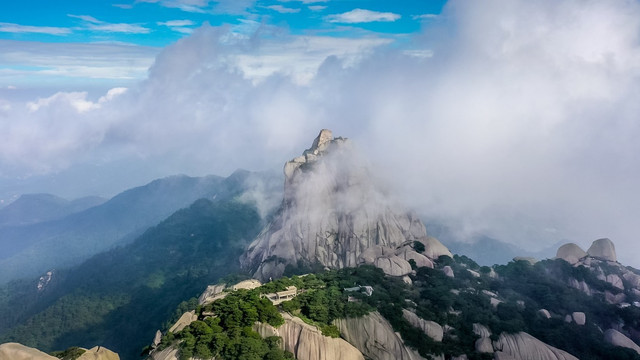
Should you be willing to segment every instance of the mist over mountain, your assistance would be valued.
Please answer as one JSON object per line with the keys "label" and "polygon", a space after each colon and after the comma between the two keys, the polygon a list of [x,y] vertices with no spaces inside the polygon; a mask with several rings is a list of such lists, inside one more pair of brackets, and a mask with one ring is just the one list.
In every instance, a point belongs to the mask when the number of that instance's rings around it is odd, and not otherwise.
{"label": "mist over mountain", "polygon": [[0,227],[11,226],[20,226],[49,221],[58,219],[87,209],[103,203],[108,200],[97,196],[84,197],[72,200],[67,200],[51,194],[25,194],[20,197],[6,206],[0,209]]}
{"label": "mist over mountain", "polygon": [[[260,176],[240,169],[227,178],[212,176],[198,178],[185,176],[175,176],[157,180],[146,185],[128,190],[97,206],[58,219],[21,226],[16,225],[3,227],[0,235],[0,284],[13,279],[38,276],[49,270],[74,265],[99,252],[130,242],[151,226],[155,225],[177,210],[187,206],[201,198],[223,200],[232,198],[246,192],[247,201],[252,201],[264,211],[270,206],[269,194],[278,193],[280,187],[274,188],[272,175]],[[263,194],[260,198],[257,193]]]}

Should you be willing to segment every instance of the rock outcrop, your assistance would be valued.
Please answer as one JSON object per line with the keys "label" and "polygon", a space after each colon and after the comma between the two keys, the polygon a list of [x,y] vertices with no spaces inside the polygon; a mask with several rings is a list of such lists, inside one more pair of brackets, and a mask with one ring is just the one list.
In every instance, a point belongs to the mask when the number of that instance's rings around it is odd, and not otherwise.
{"label": "rock outcrop", "polygon": [[425,320],[417,316],[414,312],[404,309],[403,310],[403,318],[409,322],[413,326],[421,330],[428,336],[437,342],[441,342],[444,334],[442,326],[436,322],[432,321]]}
{"label": "rock outcrop", "polygon": [[605,341],[615,346],[625,347],[633,350],[640,354],[640,346],[639,346],[629,338],[615,329],[609,329],[605,331],[604,336]]}
{"label": "rock outcrop", "polygon": [[585,325],[586,321],[586,316],[584,312],[573,312],[571,315],[572,318],[574,322],[578,325]]}
{"label": "rock outcrop", "polygon": [[119,355],[110,350],[100,346],[96,346],[92,348],[85,351],[81,356],[76,359],[78,360],[120,360]]}
{"label": "rock outcrop", "polygon": [[185,312],[179,319],[169,330],[169,331],[174,333],[178,332],[182,330],[187,326],[198,319],[198,317],[195,313],[195,311],[191,311],[189,312]]}
{"label": "rock outcrop", "polygon": [[607,238],[603,238],[601,239],[595,240],[587,251],[588,255],[595,258],[608,261],[616,262],[617,258],[615,250],[615,246],[611,240]]}
{"label": "rock outcrop", "polygon": [[218,284],[216,285],[209,285],[206,289],[200,296],[198,300],[199,305],[203,305],[207,303],[210,303],[222,297],[222,292],[227,286],[223,284]]}
{"label": "rock outcrop", "polygon": [[258,323],[252,328],[264,337],[273,336],[280,336],[282,339],[282,345],[285,350],[293,353],[296,359],[305,360],[330,360],[334,359],[357,360],[364,360],[364,357],[360,351],[343,339],[324,336],[316,327],[306,324],[300,319],[285,313],[283,316],[286,322],[277,329],[267,324]]}
{"label": "rock outcrop", "polygon": [[527,333],[523,332],[513,334],[501,334],[498,340],[494,342],[493,346],[498,358],[503,359],[502,355],[507,355],[520,360],[578,360],[576,357],[564,351],[551,346],[539,340]]}
{"label": "rock outcrop", "polygon": [[587,253],[581,248],[577,245],[573,243],[568,243],[563,245],[557,250],[556,257],[557,258],[563,259],[572,265],[577,263],[581,259],[587,256]]}
{"label": "rock outcrop", "polygon": [[[303,155],[286,163],[284,168],[285,178],[284,198],[277,215],[249,247],[241,259],[243,267],[254,272],[254,277],[261,280],[280,276],[288,264],[296,265],[300,263],[332,268],[354,267],[364,263],[373,264],[382,268],[388,275],[401,276],[408,274],[411,270],[408,260],[416,256],[406,252],[395,253],[404,245],[420,240],[425,246],[424,256],[430,261],[441,255],[451,256],[449,250],[436,239],[428,236],[422,222],[414,215],[393,202],[373,181],[373,177],[357,154],[348,140],[334,137],[329,130],[322,130],[309,149],[305,150]],[[376,247],[387,249],[374,257],[364,256],[367,250]],[[430,265],[427,261],[420,259],[425,266]]]}
{"label": "rock outcrop", "polygon": [[485,326],[478,323],[473,323],[473,333],[480,337],[475,341],[475,350],[480,353],[494,353],[493,345],[490,338],[491,334],[490,330]]}
{"label": "rock outcrop", "polygon": [[414,351],[410,351],[405,345],[399,335],[395,333],[388,321],[377,312],[373,312],[365,316],[357,318],[337,319],[335,323],[339,330],[343,338],[360,350],[365,357],[376,360],[414,360],[419,359]]}
{"label": "rock outcrop", "polygon": [[551,317],[551,316],[550,312],[546,309],[542,309],[538,310],[538,312],[539,315],[547,319],[550,319]]}
{"label": "rock outcrop", "polygon": [[15,343],[6,343],[1,345],[0,346],[0,359],[15,360],[58,360],[58,358],[49,355],[36,349],[25,346],[21,344]]}
{"label": "rock outcrop", "polygon": [[153,360],[178,360],[178,354],[179,350],[173,347],[169,347],[161,351],[157,351],[157,350],[150,353],[150,358]]}
{"label": "rock outcrop", "polygon": [[455,277],[453,270],[451,267],[452,266],[447,265],[442,268],[443,273],[447,276],[452,278]]}

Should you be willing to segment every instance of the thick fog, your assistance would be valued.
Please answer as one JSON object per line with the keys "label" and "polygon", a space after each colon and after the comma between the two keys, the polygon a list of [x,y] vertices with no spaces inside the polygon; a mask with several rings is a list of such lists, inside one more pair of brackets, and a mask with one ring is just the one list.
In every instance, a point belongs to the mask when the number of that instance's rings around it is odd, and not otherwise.
{"label": "thick fog", "polygon": [[620,260],[638,266],[640,214],[640,160],[640,3],[626,0],[452,1],[437,18],[426,17],[422,33],[401,45],[373,36],[354,39],[293,35],[280,28],[262,26],[248,36],[230,28],[201,27],[190,36],[164,49],[157,57],[145,80],[127,88],[115,88],[97,97],[83,92],[60,92],[22,102],[0,98],[0,170],[3,182],[17,188],[15,178],[25,181],[57,175],[71,188],[88,189],[85,184],[122,184],[174,173],[226,175],[237,168],[258,170],[278,168],[308,147],[321,128],[330,128],[336,136],[350,137],[366,154],[397,197],[422,214],[454,226],[461,239],[479,232],[534,250],[566,238],[586,248],[595,239],[608,236],[616,243]]}

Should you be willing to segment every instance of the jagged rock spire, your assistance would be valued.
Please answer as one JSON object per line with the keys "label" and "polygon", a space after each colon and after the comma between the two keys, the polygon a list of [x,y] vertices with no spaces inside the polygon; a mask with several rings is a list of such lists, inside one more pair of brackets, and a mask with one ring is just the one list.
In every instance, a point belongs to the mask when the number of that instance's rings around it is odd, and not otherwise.
{"label": "jagged rock spire", "polygon": [[[432,264],[428,256],[452,255],[438,240],[427,236],[425,227],[418,218],[398,205],[383,192],[372,179],[374,178],[358,156],[348,140],[340,137],[334,138],[331,130],[323,129],[302,155],[286,163],[284,167],[285,180],[284,199],[278,214],[249,247],[241,259],[242,266],[255,272],[255,277],[262,280],[282,275],[287,264],[318,265],[331,268],[353,267],[363,263],[371,263],[381,266],[389,275],[402,276],[411,271],[408,260],[418,258],[422,264]],[[423,254],[418,254],[410,247],[414,240],[423,242],[428,250]]]}

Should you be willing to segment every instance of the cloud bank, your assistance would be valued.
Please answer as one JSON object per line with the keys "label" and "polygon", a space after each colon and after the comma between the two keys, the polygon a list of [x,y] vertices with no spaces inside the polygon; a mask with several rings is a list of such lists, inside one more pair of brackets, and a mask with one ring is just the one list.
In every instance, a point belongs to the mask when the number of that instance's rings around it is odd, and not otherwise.
{"label": "cloud bank", "polygon": [[[628,0],[503,1],[493,0],[480,3],[452,0],[411,44],[413,53],[428,52],[430,56],[408,56],[407,48],[385,47],[366,38],[345,50],[337,39],[332,48],[319,51],[318,38],[309,37],[308,43],[279,29],[260,29],[251,38],[238,37],[224,28],[204,27],[164,50],[156,59],[146,81],[126,91],[94,100],[81,93],[62,93],[30,103],[40,105],[0,102],[0,166],[5,177],[60,170],[78,163],[143,161],[173,172],[226,174],[237,167],[256,169],[278,167],[299,153],[321,128],[331,128],[335,134],[350,137],[372,157],[380,172],[404,200],[424,214],[456,225],[462,237],[479,231],[532,249],[564,238],[586,246],[595,238],[608,236],[618,245],[621,261],[633,263],[640,250],[635,238],[639,232],[640,196],[636,185],[640,176],[640,121],[640,4]],[[308,61],[303,71],[293,65],[300,60]]]}

